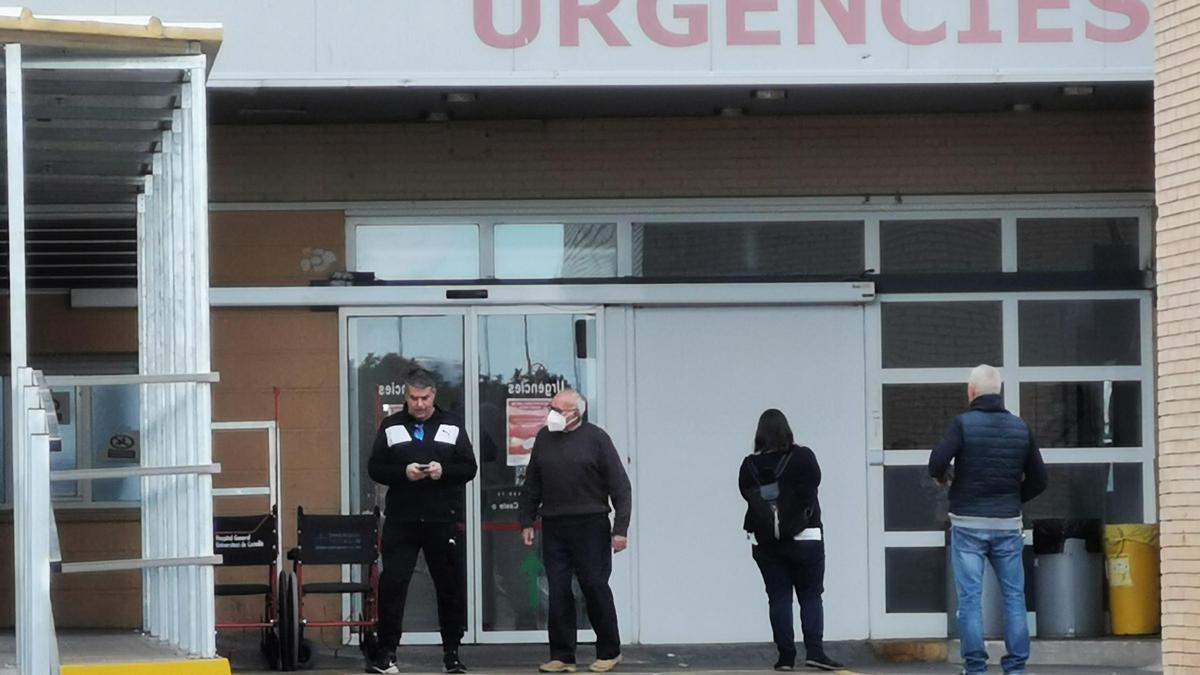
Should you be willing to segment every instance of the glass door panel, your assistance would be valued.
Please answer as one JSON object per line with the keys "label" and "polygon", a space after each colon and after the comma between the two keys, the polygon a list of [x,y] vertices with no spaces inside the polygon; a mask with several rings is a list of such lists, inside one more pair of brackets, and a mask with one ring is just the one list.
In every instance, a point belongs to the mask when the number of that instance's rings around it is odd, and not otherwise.
{"label": "glass door panel", "polygon": [[[547,588],[540,547],[526,548],[521,541],[517,506],[533,439],[543,425],[551,398],[563,388],[574,388],[590,400],[589,417],[595,414],[598,362],[595,314],[586,313],[497,313],[478,316],[478,414],[480,475],[476,482],[480,498],[481,597],[476,598],[481,633],[544,631],[547,625]],[[577,588],[578,627],[582,630],[591,629]]]}
{"label": "glass door panel", "polygon": [[[403,408],[403,381],[406,374],[419,367],[431,372],[437,384],[436,405],[465,418],[464,314],[422,315],[351,317],[348,322],[351,471],[351,511],[357,513],[368,512],[377,506],[383,511],[386,487],[373,482],[365,470],[375,436],[382,418]],[[421,555],[409,589],[404,616],[405,642],[414,633],[438,633],[436,598],[428,567]],[[466,564],[461,571],[466,589]],[[466,513],[465,498],[459,513]]]}

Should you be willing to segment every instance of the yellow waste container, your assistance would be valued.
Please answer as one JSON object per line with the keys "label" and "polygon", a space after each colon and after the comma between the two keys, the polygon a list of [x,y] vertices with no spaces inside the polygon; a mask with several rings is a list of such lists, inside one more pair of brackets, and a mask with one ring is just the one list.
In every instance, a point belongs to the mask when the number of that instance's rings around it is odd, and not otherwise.
{"label": "yellow waste container", "polygon": [[1141,524],[1114,524],[1105,527],[1106,573],[1110,595],[1110,611],[1113,635],[1141,635],[1154,634],[1160,632],[1160,576],[1158,526]]}

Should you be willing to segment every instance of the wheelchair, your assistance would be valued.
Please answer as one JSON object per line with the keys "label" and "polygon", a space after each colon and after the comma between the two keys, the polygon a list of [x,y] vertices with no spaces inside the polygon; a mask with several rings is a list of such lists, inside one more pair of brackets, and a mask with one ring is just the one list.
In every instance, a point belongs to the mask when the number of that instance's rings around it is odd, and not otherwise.
{"label": "wheelchair", "polygon": [[263,596],[264,606],[260,621],[216,623],[216,630],[260,630],[260,649],[271,670],[279,668],[282,656],[282,625],[280,621],[280,589],[286,585],[288,573],[278,569],[278,521],[276,509],[267,514],[214,517],[214,553],[223,555],[223,563],[217,568],[260,566],[267,568],[265,583],[216,583],[214,587],[215,597]]}
{"label": "wheelchair", "polygon": [[[297,510],[297,546],[289,551],[287,556],[293,565],[293,572],[286,577],[286,587],[281,589],[281,620],[284,628],[281,640],[281,661],[284,670],[294,670],[296,666],[309,666],[313,655],[312,643],[303,635],[308,628],[349,628],[356,632],[360,648],[369,659],[374,653],[378,643],[378,596],[380,567],[380,513],[377,507],[371,515],[308,515],[300,506]],[[332,621],[310,619],[305,612],[305,598],[309,595],[348,595],[361,596],[363,605],[358,615]],[[358,580],[334,582],[305,582],[305,567],[346,564],[359,568]]]}

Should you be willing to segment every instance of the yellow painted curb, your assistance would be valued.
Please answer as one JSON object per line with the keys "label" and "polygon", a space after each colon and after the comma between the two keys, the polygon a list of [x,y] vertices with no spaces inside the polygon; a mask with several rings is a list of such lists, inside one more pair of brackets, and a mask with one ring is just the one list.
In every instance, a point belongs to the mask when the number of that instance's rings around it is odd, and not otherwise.
{"label": "yellow painted curb", "polygon": [[231,671],[228,660],[223,658],[206,659],[171,661],[111,664],[82,664],[62,665],[61,675],[230,675]]}

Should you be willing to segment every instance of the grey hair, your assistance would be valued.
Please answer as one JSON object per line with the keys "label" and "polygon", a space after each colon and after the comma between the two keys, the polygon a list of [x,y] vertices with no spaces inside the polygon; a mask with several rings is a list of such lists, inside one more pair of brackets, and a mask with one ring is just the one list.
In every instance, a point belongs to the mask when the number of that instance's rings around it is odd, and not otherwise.
{"label": "grey hair", "polygon": [[432,389],[436,390],[436,383],[432,375],[429,371],[422,368],[418,368],[411,371],[405,376],[404,381],[405,388],[422,389]]}
{"label": "grey hair", "polygon": [[968,382],[975,390],[976,396],[988,395],[1001,393],[1003,381],[1000,371],[994,367],[986,364],[981,364],[974,368],[971,372]]}
{"label": "grey hair", "polygon": [[587,400],[581,393],[570,387],[560,390],[560,393],[569,393],[575,400],[577,411],[581,417],[586,413],[587,407]]}

